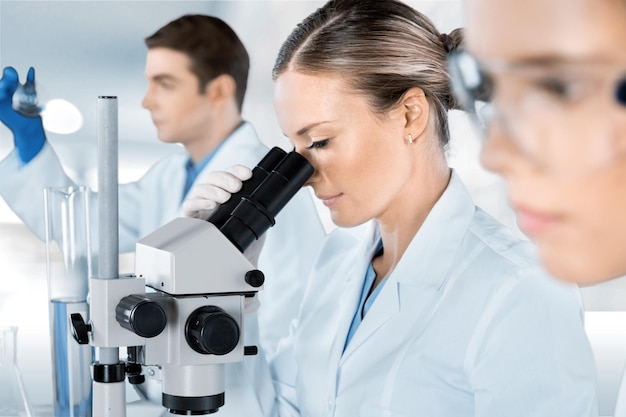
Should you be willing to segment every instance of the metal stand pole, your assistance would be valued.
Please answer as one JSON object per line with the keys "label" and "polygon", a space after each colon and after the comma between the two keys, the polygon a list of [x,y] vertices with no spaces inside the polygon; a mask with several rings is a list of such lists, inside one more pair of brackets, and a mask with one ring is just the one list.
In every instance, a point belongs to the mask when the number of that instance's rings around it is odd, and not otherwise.
{"label": "metal stand pole", "polygon": [[[98,217],[99,225],[98,235],[99,249],[98,279],[119,279],[118,188],[118,107],[117,96],[99,96],[98,101],[98,203],[99,213]],[[119,361],[119,348],[101,347],[97,349],[97,361],[94,365],[93,405],[94,417],[126,417],[125,378],[124,363]]]}

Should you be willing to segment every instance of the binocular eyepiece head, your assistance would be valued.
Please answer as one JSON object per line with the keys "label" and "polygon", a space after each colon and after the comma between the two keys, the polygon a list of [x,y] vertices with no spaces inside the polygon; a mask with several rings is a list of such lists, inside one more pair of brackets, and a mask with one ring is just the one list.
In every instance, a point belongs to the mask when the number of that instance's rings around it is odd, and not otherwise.
{"label": "binocular eyepiece head", "polygon": [[314,170],[311,164],[301,155],[294,151],[287,153],[279,148],[275,147],[259,162],[252,172],[252,177],[243,184],[242,189],[221,206],[207,220],[212,223],[242,252],[266,231],[275,224],[275,217],[311,176]]}

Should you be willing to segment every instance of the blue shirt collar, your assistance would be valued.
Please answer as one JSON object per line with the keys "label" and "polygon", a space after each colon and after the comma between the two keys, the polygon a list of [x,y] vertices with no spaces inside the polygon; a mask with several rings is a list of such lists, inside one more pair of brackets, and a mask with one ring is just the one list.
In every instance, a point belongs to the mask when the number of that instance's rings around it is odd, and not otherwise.
{"label": "blue shirt collar", "polygon": [[242,121],[225,140],[221,141],[211,152],[196,164],[194,164],[190,156],[185,163],[186,178],[181,201],[185,199],[189,191],[200,174],[219,151],[224,144],[232,137],[235,132],[241,128],[246,123]]}

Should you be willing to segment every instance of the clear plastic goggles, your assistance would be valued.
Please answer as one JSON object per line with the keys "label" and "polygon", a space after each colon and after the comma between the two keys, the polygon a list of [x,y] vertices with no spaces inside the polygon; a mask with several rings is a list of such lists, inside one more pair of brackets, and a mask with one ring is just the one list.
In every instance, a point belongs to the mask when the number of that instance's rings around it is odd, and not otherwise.
{"label": "clear plastic goggles", "polygon": [[480,136],[485,138],[492,134],[503,135],[512,140],[517,149],[543,168],[563,175],[580,174],[604,166],[626,153],[626,64],[591,62],[534,62],[530,63],[488,62],[479,61],[468,52],[458,52],[449,57],[448,65],[454,95],[459,103],[468,113]]}

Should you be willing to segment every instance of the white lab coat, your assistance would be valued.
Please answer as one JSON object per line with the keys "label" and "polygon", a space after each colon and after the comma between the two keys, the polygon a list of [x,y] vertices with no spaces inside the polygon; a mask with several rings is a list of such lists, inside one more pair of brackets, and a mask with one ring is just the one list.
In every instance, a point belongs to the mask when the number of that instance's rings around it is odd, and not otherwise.
{"label": "white lab coat", "polygon": [[372,258],[380,235],[375,224],[359,243],[351,233],[338,229],[329,236],[312,275],[298,319],[289,338],[282,341],[270,364],[277,394],[275,414],[283,416],[317,416],[508,417],[576,417],[597,415],[595,365],[583,327],[581,301],[577,288],[547,278],[538,266],[530,243],[516,240],[507,230],[474,204],[458,176],[453,172],[449,186],[435,206],[387,281],[343,353],[344,344],[360,295],[366,269]]}
{"label": "white lab coat", "polygon": [[626,370],[623,374],[622,379],[620,385],[618,389],[615,407],[614,413],[614,417],[626,417]]}
{"label": "white lab coat", "polygon": [[[302,189],[276,217],[276,225],[268,231],[258,265],[266,277],[264,288],[259,294],[261,307],[257,313],[261,333],[260,343],[266,353],[271,353],[279,339],[288,333],[289,322],[296,316],[307,284],[307,278],[324,239],[325,233],[308,189]],[[141,238],[181,214],[180,208],[185,178],[185,164],[189,155],[182,151],[158,161],[139,181],[119,186],[119,240],[120,252],[134,251],[135,243]],[[76,184],[65,174],[57,156],[47,142],[41,152],[28,164],[22,167],[15,151],[0,162],[0,194],[11,208],[40,239],[45,240],[43,194],[43,187],[64,187]],[[199,176],[200,181],[204,173],[226,169],[235,164],[241,164],[253,168],[269,150],[258,138],[251,124],[245,122],[223,144]],[[236,388],[226,393],[228,408],[232,409],[231,415],[256,412],[256,406],[246,409],[232,402],[235,392],[250,391],[250,378],[258,378],[247,374],[258,365],[249,365],[246,369],[234,365],[228,375],[228,385]],[[259,344],[255,337],[249,337],[245,344]],[[246,358],[246,362],[254,363],[256,358]],[[246,335],[251,335],[250,329],[246,329]]]}

